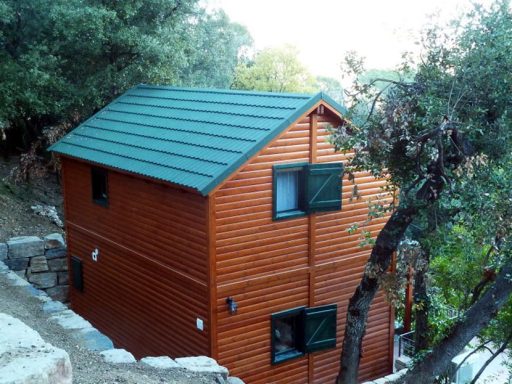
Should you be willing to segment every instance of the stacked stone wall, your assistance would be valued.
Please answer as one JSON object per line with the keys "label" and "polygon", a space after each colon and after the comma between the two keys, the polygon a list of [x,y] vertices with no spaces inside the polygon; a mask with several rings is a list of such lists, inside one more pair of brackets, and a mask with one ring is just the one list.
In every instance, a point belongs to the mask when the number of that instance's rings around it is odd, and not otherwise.
{"label": "stacked stone wall", "polygon": [[66,254],[66,247],[62,234],[54,233],[41,238],[34,236],[24,236],[11,238],[4,243],[0,243],[0,261],[2,261],[19,276],[33,284],[35,287],[45,291],[52,299],[67,303],[69,297],[68,268]]}

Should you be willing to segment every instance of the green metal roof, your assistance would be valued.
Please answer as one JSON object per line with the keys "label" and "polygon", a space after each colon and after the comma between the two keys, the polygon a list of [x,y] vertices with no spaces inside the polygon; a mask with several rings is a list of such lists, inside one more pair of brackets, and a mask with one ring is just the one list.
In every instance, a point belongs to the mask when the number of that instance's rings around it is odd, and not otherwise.
{"label": "green metal roof", "polygon": [[340,113],[344,112],[344,108],[322,93],[311,95],[227,90],[201,89],[140,85],[129,90],[90,118],[48,149],[54,152],[162,180],[194,189],[205,196],[246,161],[319,101],[323,100]]}

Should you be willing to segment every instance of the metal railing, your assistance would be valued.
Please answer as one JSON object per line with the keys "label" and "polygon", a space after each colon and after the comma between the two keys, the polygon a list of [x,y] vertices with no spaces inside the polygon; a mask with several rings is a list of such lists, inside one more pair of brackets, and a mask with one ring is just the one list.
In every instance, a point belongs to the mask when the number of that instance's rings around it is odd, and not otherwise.
{"label": "metal railing", "polygon": [[[415,347],[414,336],[415,330],[402,334],[398,336],[398,356],[405,356],[411,358],[415,355]],[[434,312],[437,312],[437,315],[443,314],[442,315],[449,320],[457,319],[459,313],[457,309],[447,306],[442,306],[431,310]]]}
{"label": "metal railing", "polygon": [[406,356],[412,358],[415,352],[414,339],[414,331],[409,331],[411,332],[404,333],[398,336],[398,356]]}

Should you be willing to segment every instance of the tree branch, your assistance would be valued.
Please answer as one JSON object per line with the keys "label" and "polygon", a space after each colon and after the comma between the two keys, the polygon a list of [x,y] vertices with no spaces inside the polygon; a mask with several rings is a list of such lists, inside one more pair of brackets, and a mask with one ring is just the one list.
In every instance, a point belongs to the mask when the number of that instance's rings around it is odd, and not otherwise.
{"label": "tree branch", "polygon": [[476,384],[476,382],[491,362],[500,354],[504,351],[512,339],[512,333],[510,333],[506,340],[503,343],[499,349],[494,352],[477,373],[470,383],[471,384]]}
{"label": "tree branch", "polygon": [[490,350],[486,345],[492,341],[493,340],[488,340],[483,343],[482,343],[476,348],[465,356],[463,360],[457,365],[456,370],[457,371],[467,360],[467,359],[480,350],[485,348],[486,349],[490,351]]}

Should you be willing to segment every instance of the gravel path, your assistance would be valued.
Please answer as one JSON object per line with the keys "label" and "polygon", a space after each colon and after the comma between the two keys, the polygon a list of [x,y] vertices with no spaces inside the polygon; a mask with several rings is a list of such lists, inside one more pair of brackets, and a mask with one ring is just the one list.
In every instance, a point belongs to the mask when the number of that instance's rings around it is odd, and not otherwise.
{"label": "gravel path", "polygon": [[66,350],[70,357],[73,370],[73,384],[158,384],[166,383],[181,384],[196,384],[217,383],[216,378],[201,376],[179,370],[166,371],[154,369],[139,363],[133,364],[121,364],[115,365],[104,363],[98,352],[92,352],[77,344],[76,340],[72,336],[72,331],[65,330],[55,323],[48,320],[49,315],[42,311],[42,302],[31,296],[25,288],[10,285],[4,275],[0,273],[0,312],[6,313],[19,319],[38,332],[44,340],[59,348]]}

